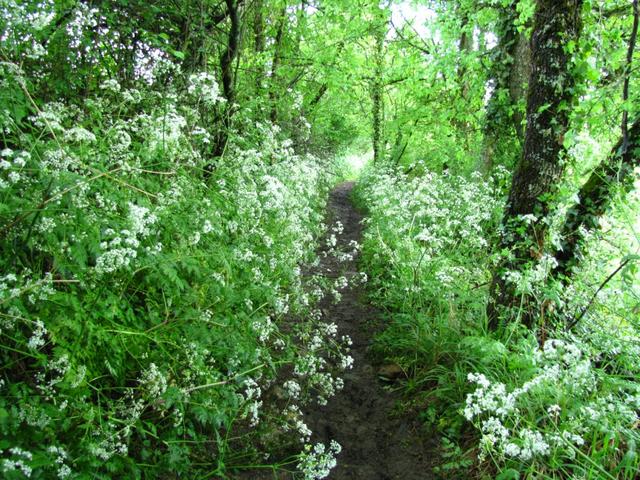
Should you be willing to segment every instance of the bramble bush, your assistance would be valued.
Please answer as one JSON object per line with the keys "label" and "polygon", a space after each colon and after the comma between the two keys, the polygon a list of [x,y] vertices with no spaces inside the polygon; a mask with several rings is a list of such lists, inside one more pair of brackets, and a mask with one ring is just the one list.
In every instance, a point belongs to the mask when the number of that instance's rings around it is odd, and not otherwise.
{"label": "bramble bush", "polygon": [[[384,165],[368,166],[358,190],[359,202],[370,210],[363,246],[364,268],[371,274],[370,298],[387,311],[388,324],[375,343],[376,353],[399,364],[410,374],[407,383],[407,401],[426,423],[439,430],[444,438],[442,472],[466,470],[474,463],[478,477],[507,479],[530,478],[635,478],[640,464],[636,450],[640,404],[637,358],[640,335],[635,310],[638,302],[637,273],[632,265],[603,288],[593,305],[588,304],[604,276],[602,266],[613,272],[621,257],[632,258],[637,251],[636,221],[637,195],[606,218],[605,234],[592,234],[585,251],[590,252],[572,286],[561,292],[558,302],[565,311],[587,314],[569,331],[547,325],[544,339],[515,322],[500,334],[486,331],[485,306],[491,270],[500,255],[492,250],[499,224],[506,174],[500,171],[490,180],[432,173],[420,165],[412,166],[413,176]],[[523,292],[544,292],[547,272],[525,272],[513,277]]]}

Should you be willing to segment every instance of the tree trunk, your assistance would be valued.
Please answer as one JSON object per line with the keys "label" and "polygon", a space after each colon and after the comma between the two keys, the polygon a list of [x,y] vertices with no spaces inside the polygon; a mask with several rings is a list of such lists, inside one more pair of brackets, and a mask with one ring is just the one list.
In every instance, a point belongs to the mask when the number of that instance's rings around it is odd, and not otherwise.
{"label": "tree trunk", "polygon": [[271,68],[271,85],[269,93],[270,104],[271,106],[270,119],[273,123],[277,122],[278,117],[277,102],[277,94],[276,90],[278,86],[277,78],[279,65],[281,57],[282,44],[283,40],[285,23],[286,23],[286,3],[285,5],[280,13],[280,18],[274,44],[274,51]]}
{"label": "tree trunk", "polygon": [[607,211],[610,205],[614,192],[619,191],[624,195],[633,189],[634,169],[640,166],[640,157],[638,149],[640,149],[640,118],[637,118],[628,131],[627,148],[623,148],[623,136],[619,139],[607,159],[600,164],[591,174],[589,178],[579,191],[576,203],[568,212],[561,234],[562,242],[562,249],[557,251],[555,255],[558,265],[554,273],[555,277],[561,279],[570,277],[575,266],[580,262],[580,247],[587,233],[598,228],[599,220]]}
{"label": "tree trunk", "polygon": [[254,48],[258,61],[261,70],[256,77],[255,81],[256,95],[258,97],[260,96],[262,89],[262,85],[264,74],[264,66],[262,62],[262,54],[265,48],[264,24],[263,9],[263,0],[255,0],[254,7],[254,21],[253,26],[254,44]]}
{"label": "tree trunk", "polygon": [[233,70],[232,66],[238,52],[240,36],[240,23],[237,0],[225,0],[229,14],[231,24],[228,36],[228,44],[226,49],[223,53],[220,58],[223,92],[228,104],[230,109],[235,100],[235,90],[234,85]]}
{"label": "tree trunk", "polygon": [[[621,137],[613,148],[608,158],[599,165],[591,174],[589,178],[579,191],[577,203],[568,211],[561,233],[562,247],[554,256],[558,264],[553,275],[563,281],[570,277],[580,260],[580,250],[587,232],[598,228],[599,220],[607,211],[615,191],[619,188],[623,196],[633,188],[634,169],[640,165],[640,117],[636,118],[630,129],[628,127],[628,109],[624,107],[621,123]],[[627,53],[623,85],[622,100],[626,103],[629,97],[629,83],[632,63],[638,31],[640,16],[638,0],[633,0],[633,23]]]}
{"label": "tree trunk", "polygon": [[487,311],[490,328],[498,328],[500,314],[508,314],[508,308],[521,304],[523,308],[522,319],[527,326],[532,326],[537,314],[531,298],[519,298],[514,284],[504,280],[504,274],[509,271],[524,271],[542,257],[547,230],[546,218],[549,214],[552,198],[563,173],[565,150],[563,140],[569,121],[569,109],[574,100],[574,80],[570,72],[570,55],[565,48],[570,41],[577,42],[581,28],[581,12],[582,0],[539,0],[536,9],[531,46],[532,62],[527,104],[527,125],[523,155],[513,176],[511,188],[502,223],[501,250],[511,252],[511,257],[499,264],[494,272]]}
{"label": "tree trunk", "polygon": [[384,109],[383,90],[384,50],[384,42],[387,29],[380,26],[376,29],[375,36],[375,48],[374,57],[375,65],[374,76],[371,85],[372,117],[372,132],[373,160],[375,164],[381,160],[383,153],[383,113]]}
{"label": "tree trunk", "polygon": [[[518,138],[522,143],[524,136],[522,124],[523,116],[518,106],[519,102],[526,96],[526,85],[530,72],[530,53],[529,42],[526,36],[517,30],[516,23],[518,16],[517,8],[518,0],[513,0],[507,9],[498,26],[498,41],[493,58],[492,79],[494,83],[494,88],[487,106],[486,121],[484,129],[484,134],[482,160],[482,169],[486,175],[492,170],[497,146],[502,139],[509,134],[512,125]],[[504,100],[504,91],[509,91],[508,100]]]}
{"label": "tree trunk", "polygon": [[466,56],[473,50],[473,36],[468,32],[469,26],[469,21],[468,14],[464,13],[462,20],[462,31],[459,42],[459,50],[460,54],[457,72],[461,88],[460,93],[463,99],[467,99],[469,92],[469,80],[467,76],[467,71],[466,64],[467,60]]}
{"label": "tree trunk", "polygon": [[[235,85],[234,78],[233,63],[239,52],[240,34],[239,0],[225,0],[228,11],[228,15],[231,24],[227,40],[227,47],[220,57],[222,87],[226,103],[222,118],[222,127],[217,138],[214,153],[215,158],[221,156],[225,150],[231,125],[231,121],[235,108]],[[205,168],[205,172],[209,172],[213,169],[213,164],[208,164]]]}
{"label": "tree trunk", "polygon": [[524,114],[519,105],[521,101],[526,98],[527,92],[527,83],[529,79],[531,71],[531,50],[529,40],[525,34],[521,32],[515,32],[516,36],[508,82],[511,105],[513,111],[512,116],[512,121],[519,140],[523,141],[525,133],[523,124]]}

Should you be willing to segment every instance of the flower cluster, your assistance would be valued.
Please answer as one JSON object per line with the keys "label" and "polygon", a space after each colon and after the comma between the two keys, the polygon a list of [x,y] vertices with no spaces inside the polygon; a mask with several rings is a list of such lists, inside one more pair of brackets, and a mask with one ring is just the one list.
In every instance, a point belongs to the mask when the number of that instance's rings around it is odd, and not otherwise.
{"label": "flower cluster", "polygon": [[220,94],[219,88],[214,76],[206,72],[202,72],[197,74],[194,74],[189,77],[187,90],[189,94],[197,100],[201,100],[205,105],[210,106],[226,101]]}
{"label": "flower cluster", "polygon": [[411,176],[382,165],[366,169],[358,193],[370,210],[364,242],[365,259],[369,264],[370,271],[375,273],[376,284],[386,296],[382,301],[397,304],[429,302],[448,302],[452,285],[471,284],[489,276],[486,259],[491,238],[500,217],[502,202],[496,198],[494,186],[477,175],[469,179],[459,176],[443,175],[430,171],[422,164],[413,166],[421,175]]}
{"label": "flower cluster", "polygon": [[140,387],[150,399],[158,399],[167,391],[167,380],[166,375],[161,372],[154,362],[152,363],[143,371],[139,380]]}
{"label": "flower cluster", "polygon": [[[98,87],[76,105],[64,101],[38,102],[39,110],[21,120],[25,130],[8,123],[7,146],[0,151],[0,186],[12,215],[3,217],[2,259],[4,272],[0,278],[0,328],[3,332],[2,364],[14,368],[13,351],[23,352],[25,369],[1,376],[0,411],[9,411],[8,440],[20,450],[2,452],[0,472],[54,472],[59,478],[89,471],[107,475],[143,475],[149,464],[166,462],[165,445],[176,445],[175,439],[192,438],[175,452],[174,465],[186,465],[206,452],[211,433],[241,427],[280,428],[262,394],[278,374],[275,366],[295,362],[301,373],[285,387],[292,401],[307,401],[311,390],[325,399],[342,386],[333,371],[352,362],[338,346],[335,327],[321,322],[314,305],[317,299],[304,280],[301,265],[312,263],[331,177],[316,156],[297,154],[277,126],[261,123],[229,137],[228,152],[204,182],[202,171],[211,158],[206,139],[217,135],[204,107],[221,101],[213,76],[202,73],[188,78],[186,95],[181,95],[185,82],[162,84],[135,82],[132,89],[114,79],[99,79]],[[70,11],[74,39],[100,15],[86,11],[86,23]],[[305,443],[311,435],[300,414],[295,421],[291,412],[291,425]],[[129,448],[131,442],[149,434],[153,424],[153,448]],[[300,317],[299,329],[282,329],[286,316]],[[16,73],[5,81],[22,92]],[[315,332],[299,343],[300,331]],[[67,418],[83,418],[82,427]]]}
{"label": "flower cluster", "polygon": [[318,443],[313,446],[307,445],[304,451],[300,456],[300,460],[298,466],[303,475],[305,480],[317,480],[325,478],[329,475],[331,470],[337,465],[336,457],[341,451],[341,445],[332,440],[328,448],[324,444]]}
{"label": "flower cluster", "polygon": [[614,429],[630,428],[640,418],[632,405],[638,405],[638,397],[622,389],[617,396],[610,394],[603,398],[598,396],[597,391],[605,386],[596,374],[590,360],[578,345],[563,339],[550,339],[533,354],[534,374],[519,386],[508,392],[506,384],[490,381],[484,374],[470,373],[468,377],[470,382],[476,385],[475,390],[467,396],[463,415],[478,428],[482,435],[480,442],[483,457],[488,454],[498,458],[512,458],[524,463],[540,461],[552,454],[574,458],[576,449],[581,447],[594,429],[613,428],[608,423],[613,420],[617,425]]}
{"label": "flower cluster", "polygon": [[[546,323],[537,331],[524,328],[515,321],[506,326],[506,337],[498,338],[483,328],[487,289],[494,266],[510,252],[491,251],[490,245],[499,243],[502,193],[496,186],[505,184],[505,172],[498,169],[492,180],[486,181],[473,174],[465,178],[430,172],[426,164],[419,161],[405,172],[382,163],[366,168],[358,194],[371,213],[367,221],[362,255],[373,281],[374,300],[391,312],[391,320],[375,346],[384,354],[413,366],[439,385],[430,391],[439,425],[459,424],[461,415],[477,430],[480,458],[489,460],[507,476],[582,476],[587,472],[601,472],[603,477],[634,475],[638,465],[635,446],[637,440],[640,338],[636,316],[639,288],[637,268],[624,269],[594,296],[594,292],[606,276],[603,267],[613,273],[623,257],[629,261],[637,254],[637,210],[640,205],[640,195],[630,195],[628,204],[617,205],[602,219],[604,232],[585,235],[580,268],[572,273],[572,282],[558,291],[548,277],[557,266],[554,256],[542,251],[532,266],[504,272],[503,280],[512,284],[517,292],[549,302],[580,319],[570,333]],[[515,220],[515,231],[541,221],[548,223],[551,244],[557,249],[561,244],[559,233],[573,198],[546,220],[530,214]],[[459,372],[470,372],[465,385]],[[575,195],[568,186],[561,195]],[[451,384],[457,385],[458,394],[452,394]],[[421,347],[404,348],[408,344]]]}

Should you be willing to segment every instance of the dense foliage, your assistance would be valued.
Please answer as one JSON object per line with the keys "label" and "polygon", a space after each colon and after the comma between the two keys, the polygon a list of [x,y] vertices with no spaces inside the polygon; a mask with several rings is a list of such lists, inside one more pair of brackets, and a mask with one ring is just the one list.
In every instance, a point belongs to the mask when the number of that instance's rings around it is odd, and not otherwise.
{"label": "dense foliage", "polygon": [[[500,472],[500,478],[519,478],[520,473],[555,478],[634,478],[640,465],[635,451],[640,393],[637,364],[638,340],[637,322],[628,315],[637,304],[636,278],[631,270],[602,290],[597,304],[573,331],[547,329],[543,341],[517,323],[499,336],[487,331],[485,317],[486,289],[495,255],[490,254],[500,216],[504,170],[487,182],[476,176],[470,180],[425,171],[414,177],[382,167],[369,169],[363,176],[358,198],[368,206],[370,215],[364,242],[364,260],[372,277],[371,298],[388,311],[389,325],[376,341],[375,350],[388,359],[399,363],[410,376],[407,384],[411,407],[428,423],[443,432],[446,461],[441,468],[445,471],[469,467],[477,452],[486,476]],[[603,274],[596,265],[615,265],[633,244],[633,224],[629,226],[629,212],[637,208],[637,199],[607,220],[611,226],[606,247],[592,246],[590,259],[571,290],[563,293],[563,299],[576,314],[584,308]],[[523,291],[536,287],[549,273],[540,269],[524,273],[517,279]],[[480,438],[476,447],[458,439],[468,430],[467,421],[479,430]]]}
{"label": "dense foliage", "polygon": [[[323,203],[337,169],[309,153],[297,154],[279,126],[252,118],[248,109],[236,113],[236,131],[230,132],[224,155],[212,161],[210,148],[220,128],[212,119],[227,106],[215,76],[205,71],[186,72],[159,49],[153,64],[140,65],[139,79],[119,81],[90,60],[67,58],[73,79],[96,82],[81,94],[75,84],[51,85],[47,66],[61,51],[55,40],[90,56],[103,54],[102,46],[80,47],[92,35],[91,28],[108,21],[112,14],[80,4],[65,14],[73,20],[41,45],[59,18],[52,3],[3,5],[2,120],[2,230],[0,428],[3,478],[134,478],[166,475],[217,476],[257,460],[256,452],[282,451],[283,442],[291,453],[302,452],[303,471],[312,472],[330,460],[318,445],[314,454],[303,452],[310,435],[297,404],[331,396],[342,385],[332,372],[349,361],[333,327],[313,307],[324,290],[320,279],[302,277],[301,264],[312,262],[317,237],[323,230]],[[262,393],[276,388],[276,375],[288,364],[296,377],[284,384],[287,401],[263,403]],[[281,431],[280,443],[258,442],[262,434]]]}
{"label": "dense foliage", "polygon": [[[471,478],[636,478],[640,465],[637,449],[640,405],[638,178],[640,143],[638,113],[638,0],[402,0],[187,0],[178,2],[126,0],[0,0],[0,475],[4,478],[231,478],[253,468],[284,470],[306,480],[327,477],[343,445],[313,443],[302,410],[324,404],[343,387],[340,371],[350,368],[349,341],[317,306],[326,294],[339,303],[342,288],[369,277],[368,300],[384,311],[385,327],[374,341],[373,354],[404,372],[404,408],[442,436],[440,472]],[[321,235],[327,236],[321,253],[351,260],[361,247],[335,248],[343,226],[324,224],[326,198],[335,181],[360,174],[355,199],[367,214],[361,262],[365,274],[329,280],[314,272]]]}
{"label": "dense foliage", "polygon": [[[639,465],[636,451],[640,385],[636,360],[638,351],[637,194],[629,195],[634,176],[626,173],[637,166],[638,152],[635,133],[637,112],[629,99],[637,96],[634,75],[625,76],[633,62],[637,6],[584,2],[538,3],[539,14],[533,23],[534,2],[501,2],[513,6],[516,13],[493,24],[498,41],[492,52],[495,64],[485,73],[496,88],[504,78],[491,76],[500,68],[512,79],[516,73],[507,71],[527,57],[503,60],[501,48],[516,47],[524,26],[530,30],[534,72],[550,75],[565,61],[567,70],[546,99],[542,87],[529,93],[527,108],[527,136],[522,147],[512,142],[519,126],[494,116],[499,113],[519,122],[518,103],[508,107],[514,89],[504,83],[504,96],[495,88],[486,105],[483,137],[475,140],[458,120],[447,124],[448,137],[467,142],[466,158],[458,158],[455,151],[397,161],[392,154],[366,170],[357,196],[370,215],[364,246],[364,261],[372,279],[371,299],[387,310],[389,324],[374,346],[379,355],[400,365],[407,374],[407,404],[443,435],[443,472],[473,468],[478,476],[503,478],[636,478]],[[536,47],[536,27],[543,42],[554,28],[554,15],[578,15],[581,34],[561,33],[563,61],[556,63],[544,49],[549,43]],[[456,16],[480,29],[488,18],[484,8],[465,7]],[[544,135],[559,135],[560,154],[544,145]],[[465,61],[464,51],[448,55],[449,61]],[[622,140],[610,147],[620,131],[615,127],[622,115]],[[505,27],[513,27],[508,42],[504,44]],[[544,124],[548,109],[553,110],[550,125]],[[558,104],[551,96],[558,92],[565,96]],[[447,17],[438,16],[434,21],[435,29]],[[469,51],[482,53],[482,43]],[[495,297],[502,308],[491,307]],[[533,199],[518,203],[529,194]]]}

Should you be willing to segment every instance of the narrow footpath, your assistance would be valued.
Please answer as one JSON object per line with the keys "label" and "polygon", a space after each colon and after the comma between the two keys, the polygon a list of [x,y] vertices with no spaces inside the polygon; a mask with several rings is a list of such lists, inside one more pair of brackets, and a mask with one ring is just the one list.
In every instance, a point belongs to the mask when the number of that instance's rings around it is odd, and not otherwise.
{"label": "narrow footpath", "polygon": [[[399,396],[384,389],[385,383],[379,377],[380,365],[375,365],[367,353],[380,319],[378,312],[365,302],[365,287],[350,287],[342,292],[342,298],[338,304],[333,304],[329,298],[321,304],[325,320],[332,321],[338,325],[339,335],[348,335],[353,339],[352,354],[355,366],[344,374],[345,387],[341,392],[330,399],[327,406],[308,406],[305,417],[315,436],[312,441],[327,442],[334,439],[342,445],[342,451],[338,457],[338,465],[327,478],[338,480],[422,480],[434,478],[432,470],[437,459],[433,456],[438,447],[434,439],[425,439],[418,430],[420,425],[415,416],[398,414],[397,403]],[[352,182],[340,184],[332,193],[328,207],[328,220],[331,225],[339,221],[344,227],[344,231],[338,238],[338,246],[346,250],[350,241],[361,242],[363,227],[361,223],[362,216],[351,203]],[[332,256],[322,256],[319,270],[330,279],[343,275],[349,277],[357,274],[358,257],[347,263],[340,263]]]}

